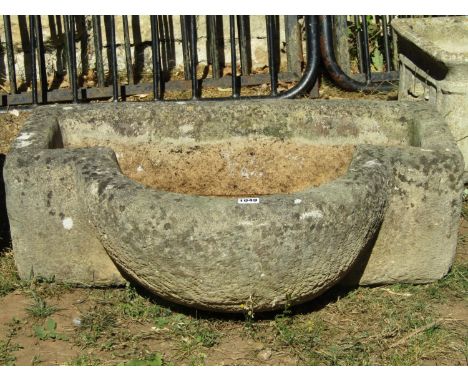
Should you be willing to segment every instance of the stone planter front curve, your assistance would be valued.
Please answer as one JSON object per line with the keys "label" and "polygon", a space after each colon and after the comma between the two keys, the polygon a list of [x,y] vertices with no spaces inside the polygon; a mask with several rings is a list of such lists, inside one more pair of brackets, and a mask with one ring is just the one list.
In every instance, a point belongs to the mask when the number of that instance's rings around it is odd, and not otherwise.
{"label": "stone planter front curve", "polygon": [[248,307],[257,311],[273,310],[287,303],[298,303],[307,300],[332,286],[343,277],[380,224],[386,203],[388,176],[386,167],[376,159],[371,148],[361,147],[356,154],[347,175],[323,186],[287,195],[260,196],[258,204],[238,204],[238,198],[185,195],[146,188],[122,175],[112,151],[108,149],[91,149],[79,159],[77,168],[83,198],[87,204],[92,222],[99,232],[100,240],[113,260],[122,271],[153,292],[173,302],[204,309],[237,312]]}

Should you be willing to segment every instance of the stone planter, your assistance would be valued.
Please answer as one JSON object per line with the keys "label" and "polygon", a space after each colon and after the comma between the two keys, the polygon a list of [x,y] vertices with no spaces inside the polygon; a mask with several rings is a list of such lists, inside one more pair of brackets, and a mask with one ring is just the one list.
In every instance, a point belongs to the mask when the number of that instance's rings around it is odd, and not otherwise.
{"label": "stone planter", "polygon": [[404,100],[416,100],[425,101],[435,106],[445,119],[464,157],[465,163],[465,181],[468,182],[468,17],[438,17],[434,18],[394,19],[391,24],[398,36],[398,47],[401,64],[400,68],[399,99]]}
{"label": "stone planter", "polygon": [[124,283],[123,277],[133,279],[152,292],[171,301],[198,308],[231,312],[273,310],[312,299],[340,281],[365,285],[399,282],[421,283],[437,280],[448,272],[455,254],[462,187],[463,159],[443,119],[424,103],[288,100],[250,101],[107,104],[37,107],[15,141],[4,168],[7,205],[16,264],[21,278],[45,277],[76,284],[105,286]]}

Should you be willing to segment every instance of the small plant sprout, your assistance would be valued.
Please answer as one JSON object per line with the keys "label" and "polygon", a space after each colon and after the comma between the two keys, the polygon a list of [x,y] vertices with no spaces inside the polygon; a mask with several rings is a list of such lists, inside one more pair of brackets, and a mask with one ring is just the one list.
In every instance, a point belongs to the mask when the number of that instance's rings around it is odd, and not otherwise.
{"label": "small plant sprout", "polygon": [[31,291],[34,302],[27,309],[28,313],[35,317],[41,318],[45,318],[51,315],[57,311],[58,309],[54,306],[49,306],[43,298],[39,296],[33,291]]}

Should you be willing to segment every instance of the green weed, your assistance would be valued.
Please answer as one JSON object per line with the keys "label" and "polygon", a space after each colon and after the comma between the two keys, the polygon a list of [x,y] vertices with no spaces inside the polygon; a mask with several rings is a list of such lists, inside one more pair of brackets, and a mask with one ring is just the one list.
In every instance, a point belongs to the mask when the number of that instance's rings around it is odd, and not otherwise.
{"label": "green weed", "polygon": [[44,326],[41,326],[37,325],[33,326],[34,335],[39,339],[42,340],[46,340],[50,339],[55,340],[67,340],[68,338],[64,335],[56,331],[57,327],[57,323],[52,319],[48,318]]}
{"label": "green weed", "polygon": [[107,309],[97,305],[95,308],[87,312],[82,315],[80,325],[78,330],[81,341],[85,346],[95,346],[98,340],[109,332],[113,331],[116,325],[116,314],[111,309]]}
{"label": "green weed", "polygon": [[23,323],[19,319],[13,318],[8,324],[8,331],[6,337],[6,341],[0,339],[0,365],[15,365],[16,358],[12,353],[18,350],[22,347],[12,341],[13,339],[21,328]]}
{"label": "green weed", "polygon": [[5,252],[0,254],[0,297],[4,296],[9,293],[17,289],[20,285],[20,281],[17,272],[13,257],[12,252]]}
{"label": "green weed", "polygon": [[34,317],[41,318],[45,318],[49,316],[58,311],[58,308],[54,306],[49,306],[44,299],[33,291],[31,292],[34,302],[26,309],[28,313]]}
{"label": "green weed", "polygon": [[17,344],[12,344],[10,339],[6,341],[0,340],[0,365],[5,366],[14,365],[16,358],[12,353],[20,348]]}
{"label": "green weed", "polygon": [[151,354],[151,355],[142,360],[137,359],[135,360],[131,360],[127,362],[118,365],[121,366],[164,366],[165,364],[162,355],[158,353],[154,353],[156,354]]}
{"label": "green weed", "polygon": [[80,355],[80,356],[74,359],[67,363],[66,364],[66,365],[71,366],[97,366],[101,365],[101,361],[98,359],[89,355]]}

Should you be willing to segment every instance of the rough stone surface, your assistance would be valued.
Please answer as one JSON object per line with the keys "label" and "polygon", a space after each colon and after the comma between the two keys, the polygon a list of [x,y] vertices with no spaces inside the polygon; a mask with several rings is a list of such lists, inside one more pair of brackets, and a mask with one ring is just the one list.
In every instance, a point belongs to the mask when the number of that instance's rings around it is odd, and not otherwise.
{"label": "rough stone surface", "polygon": [[5,185],[7,197],[7,207],[11,228],[15,259],[19,274],[22,279],[36,277],[56,280],[74,284],[102,286],[123,284],[125,281],[107,255],[105,250],[94,233],[94,227],[90,225],[86,212],[83,208],[81,197],[77,192],[74,177],[76,153],[72,150],[50,150],[49,148],[61,144],[58,128],[55,118],[49,118],[46,111],[30,119],[14,143],[4,169],[4,178],[8,179]]}
{"label": "rough stone surface", "polygon": [[398,35],[398,46],[401,64],[400,68],[399,99],[425,101],[435,106],[447,122],[460,150],[465,158],[465,181],[468,182],[468,17],[438,17],[433,18],[398,19],[392,21],[392,26]]}
{"label": "rough stone surface", "polygon": [[[395,282],[430,282],[446,274],[453,260],[457,236],[456,229],[461,206],[463,160],[449,129],[437,112],[420,103],[347,101],[274,100],[270,101],[238,101],[218,103],[183,102],[179,103],[113,104],[43,107],[37,109],[15,142],[4,169],[8,209],[15,257],[22,278],[42,276],[75,283],[109,285],[123,282],[113,262],[126,277],[136,280],[152,292],[172,301],[199,308],[233,312],[251,308],[256,311],[278,309],[285,304],[296,304],[310,299],[339,282],[370,285]],[[239,204],[237,198],[191,195],[148,188],[123,175],[113,149],[120,145],[200,144],[226,142],[254,137],[276,139],[325,146],[356,145],[347,173],[318,187],[310,187],[297,192],[260,196],[259,204]],[[91,142],[100,146],[88,147]]]}

